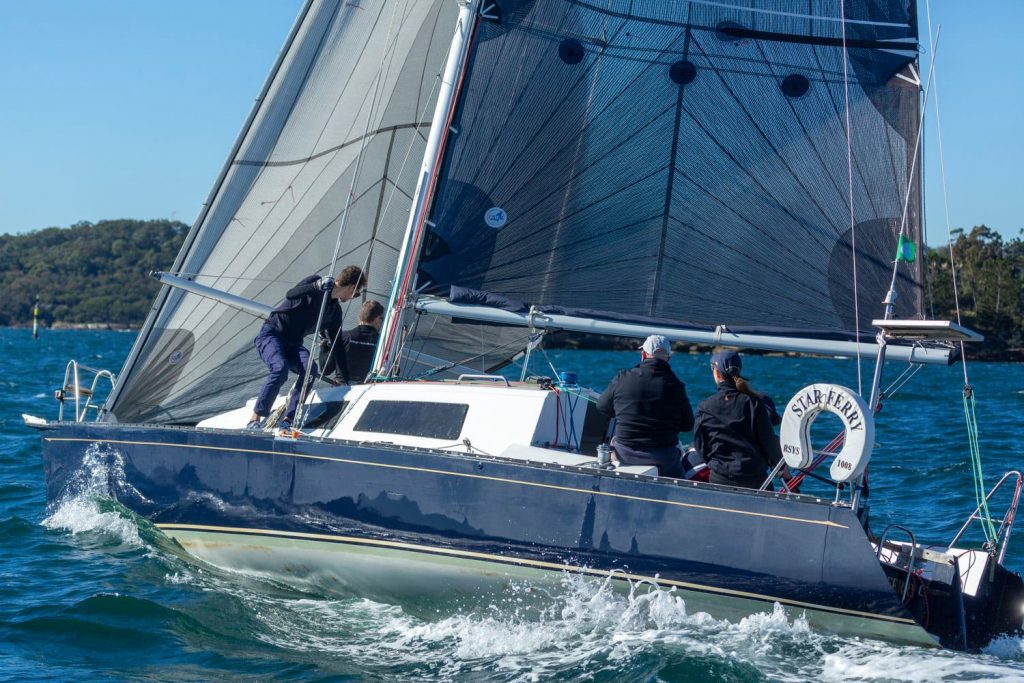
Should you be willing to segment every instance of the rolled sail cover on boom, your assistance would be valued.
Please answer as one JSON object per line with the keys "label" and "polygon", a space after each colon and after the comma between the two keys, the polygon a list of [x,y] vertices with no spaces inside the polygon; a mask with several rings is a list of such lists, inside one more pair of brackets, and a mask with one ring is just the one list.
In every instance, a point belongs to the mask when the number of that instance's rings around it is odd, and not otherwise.
{"label": "rolled sail cover on boom", "polygon": [[[306,5],[206,207],[187,238],[173,269],[206,285],[270,305],[278,303],[288,289],[307,274],[327,274],[350,191],[353,199],[341,244],[339,267],[352,263],[369,266],[369,296],[386,302],[434,106],[440,73],[448,51],[458,9],[451,0],[381,1],[313,0]],[[266,373],[252,343],[263,321],[209,299],[164,287],[107,406],[119,421],[189,424],[242,403],[256,393]],[[354,326],[360,300],[346,307],[346,326]]]}
{"label": "rolled sail cover on boom", "polygon": [[[484,290],[539,304],[590,309],[598,314],[644,316],[686,325],[798,331],[808,336],[855,337],[854,281],[857,285],[860,331],[868,340],[890,282],[903,210],[909,192],[906,236],[921,243],[919,174],[912,170],[920,107],[916,17],[905,1],[853,0],[846,2],[850,144],[848,155],[844,85],[843,26],[836,0],[650,0],[499,0],[479,25],[420,260],[420,284],[443,296],[452,284]],[[897,316],[922,317],[922,259],[899,265]],[[853,223],[848,198],[852,166]]]}

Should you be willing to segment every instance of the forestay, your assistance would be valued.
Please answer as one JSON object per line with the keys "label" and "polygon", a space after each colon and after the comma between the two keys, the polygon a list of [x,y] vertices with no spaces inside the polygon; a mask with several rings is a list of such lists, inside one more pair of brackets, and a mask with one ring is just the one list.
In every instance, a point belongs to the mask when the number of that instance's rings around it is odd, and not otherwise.
{"label": "forestay", "polygon": [[[901,0],[846,1],[854,225],[849,206],[841,5],[837,0],[732,0],[676,2],[628,0],[489,1],[479,24],[419,263],[419,286],[444,297],[451,285],[475,288],[537,304],[589,310],[595,316],[641,316],[684,325],[739,328],[852,339],[856,328],[852,248],[855,242],[861,338],[869,341],[889,284],[904,204],[909,193],[906,234],[917,243],[921,236],[919,174],[912,169],[920,112],[916,18]],[[922,255],[899,267],[897,317],[923,317]]]}
{"label": "forestay", "polygon": [[[434,103],[438,77],[448,51],[458,7],[448,0],[313,0],[305,6],[252,114],[173,268],[179,273],[194,274],[197,282],[272,306],[304,275],[327,272],[351,189],[353,198],[337,265],[369,263],[369,296],[386,301]],[[188,424],[238,405],[255,394],[265,373],[252,344],[261,320],[215,301],[164,287],[121,375],[121,380],[109,406],[117,420]],[[346,311],[346,321],[353,326],[358,300]]]}

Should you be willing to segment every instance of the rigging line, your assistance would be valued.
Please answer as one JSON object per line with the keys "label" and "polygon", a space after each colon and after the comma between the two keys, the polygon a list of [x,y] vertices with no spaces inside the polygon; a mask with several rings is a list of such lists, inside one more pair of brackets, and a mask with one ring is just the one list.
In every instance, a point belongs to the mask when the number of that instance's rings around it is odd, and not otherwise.
{"label": "rigging line", "polygon": [[[397,37],[394,44],[388,46],[388,42],[390,38],[390,30],[393,25],[394,12],[392,15],[392,22],[389,26],[389,31],[384,44],[385,46],[385,50],[392,49],[397,45]],[[365,148],[366,144],[366,135],[356,139],[363,143],[363,144],[357,156],[357,161],[362,158],[362,152]],[[368,42],[372,36],[374,31],[377,27],[380,16],[379,14],[377,18],[371,27],[367,37]],[[344,213],[348,211],[348,205],[344,210],[325,224],[325,228],[342,216],[343,212]],[[402,128],[411,127],[414,129],[418,130],[418,124],[405,124],[401,126],[395,126],[394,129],[397,130]],[[330,167],[330,164],[326,164],[317,174],[316,178],[318,178],[324,174]],[[342,92],[346,90],[348,85],[351,80],[352,76],[350,73],[349,75],[340,91]],[[297,202],[294,207],[289,210],[288,214],[285,218],[285,220],[291,216],[294,212],[298,206]],[[335,103],[334,110],[336,110],[341,97],[339,94],[339,99]],[[311,190],[307,190],[303,195],[302,199],[304,199],[306,195]],[[404,26],[405,20],[409,17],[406,15],[403,19],[402,25]],[[375,83],[375,86],[379,86],[380,81],[378,79]],[[321,139],[324,131],[322,130],[319,137],[317,139]],[[344,174],[347,169],[343,169],[341,174],[339,176]],[[280,230],[280,226],[274,233],[275,235]],[[367,189],[367,193],[373,189],[372,187]],[[283,226],[285,221],[283,219],[280,224]],[[266,218],[261,222],[261,226],[266,219]],[[337,152],[339,148],[332,150]],[[293,262],[298,259],[298,255]],[[270,214],[268,212],[267,216],[268,218]],[[311,184],[310,189],[314,186]],[[370,135],[371,139],[374,135]],[[265,287],[261,292],[265,291]],[[356,124],[353,122],[353,126]],[[383,128],[382,131],[386,131]],[[422,119],[422,116],[419,118]],[[351,127],[350,130],[351,133]]]}
{"label": "rigging line", "polygon": [[[937,141],[939,150],[939,160],[944,210],[944,215],[949,253],[952,284],[957,323],[962,324],[961,310],[960,306],[956,263],[954,253],[948,201],[948,189],[944,161],[944,152],[940,113],[939,87],[937,73],[934,82],[934,103]],[[962,370],[965,384],[969,386],[969,382],[964,342],[959,341]],[[930,49],[935,50],[932,32],[930,9],[930,0],[926,4]]]}
{"label": "rigging line", "polygon": [[[332,259],[332,266],[329,276],[336,270],[337,259],[341,249],[341,244],[354,198],[356,184],[359,177],[368,141],[366,135],[377,111],[388,56],[393,54],[395,46],[390,44],[392,32],[395,26],[395,19],[398,13],[397,2],[393,8],[383,46],[380,63],[376,73],[373,94],[367,115],[364,133],[354,167],[345,209],[340,222]],[[312,383],[312,374],[306,370],[299,397],[299,406],[294,424],[301,424],[306,410],[305,402]],[[323,294],[314,332],[319,333],[327,305],[331,299],[330,292]],[[354,291],[358,290],[360,282],[365,287],[365,274],[357,283]],[[409,16],[405,15],[399,28],[399,32]],[[338,325],[343,325],[345,310]]]}
{"label": "rigging line", "polygon": [[[371,120],[375,119],[384,96],[377,97],[382,91],[381,85],[385,80],[384,75],[390,73],[393,62],[399,35],[411,13],[408,9],[403,16],[395,35],[395,43],[389,48],[391,33],[398,7],[396,2],[393,10],[380,66],[378,70],[370,112],[367,121],[367,129]],[[353,174],[352,186],[349,193],[349,200],[344,210],[335,251],[331,266],[332,274],[336,269],[340,251],[340,243],[350,209],[353,203],[353,192],[361,167],[365,144],[359,154]],[[371,237],[357,246],[347,251],[345,255],[353,253],[364,245],[370,243],[361,267],[364,298],[368,285],[369,276],[368,268],[376,242],[376,232],[380,222],[381,215],[379,212],[374,222]],[[343,313],[339,328],[327,348],[327,359],[320,371],[317,381],[323,381],[329,361],[333,356],[335,348],[339,341],[344,342],[343,328],[345,316],[348,312],[347,308]],[[380,195],[378,199],[378,212],[383,196],[391,148],[394,142],[393,132],[389,144],[388,158],[385,162],[384,175],[381,181]],[[372,191],[377,183],[373,183],[360,197]],[[409,150],[414,142],[410,141]],[[368,137],[364,133],[363,140]],[[359,378],[360,382],[366,378]]]}
{"label": "rigging line", "polygon": [[[386,201],[381,209],[381,200],[378,201],[378,215],[374,227],[374,237],[379,226],[388,212],[396,193],[399,192],[411,202],[414,197],[399,189],[398,182],[391,181],[391,190]],[[422,120],[430,107],[443,75],[439,72],[435,77],[428,94],[423,103],[418,120]],[[412,150],[416,143],[417,136],[411,136],[395,179],[400,179],[404,172]],[[374,248],[378,243],[375,238],[371,244],[364,263],[368,265]],[[440,12],[436,16],[431,34],[431,45],[433,41],[434,31],[436,31]],[[386,166],[384,170],[384,180],[388,181],[389,168]],[[452,46],[450,43],[446,54],[445,63],[450,54]],[[426,65],[426,59],[420,81],[422,85]],[[400,248],[393,247],[389,244],[388,246],[400,253]],[[383,199],[384,184],[382,185],[381,199]],[[390,149],[387,164],[390,164]],[[426,125],[433,126],[432,120]],[[417,98],[422,94],[418,91]],[[419,134],[419,127],[415,131]],[[395,140],[392,136],[392,145]]]}
{"label": "rigging line", "polygon": [[[932,46],[928,78],[925,85],[923,95],[923,101],[920,114],[917,121],[918,125],[911,161],[898,236],[902,237],[905,233],[908,219],[910,197],[913,189],[919,151],[921,144],[923,129],[923,124],[932,83],[934,78],[938,44],[941,32],[941,26],[939,26]],[[895,289],[900,259],[894,259],[890,291]]]}
{"label": "rigging line", "polygon": [[[439,74],[435,78],[430,91],[424,101],[423,110],[418,118],[421,119],[426,115],[426,111],[430,106],[435,93],[443,75]],[[409,143],[406,147],[406,151],[401,164],[395,178],[400,179],[405,169],[416,140],[416,136],[411,136]],[[391,181],[391,191],[380,213],[381,222],[386,215],[396,192],[401,190],[397,182]],[[400,193],[411,201],[413,197],[403,191]],[[433,120],[427,123],[428,127],[433,125]],[[385,179],[387,179],[387,169],[385,169]]]}
{"label": "rigging line", "polygon": [[[345,82],[338,92],[328,115],[328,121],[338,109],[353,78],[358,72],[359,63],[368,46],[374,43],[373,38],[375,31],[383,16],[385,4],[382,4],[370,29],[366,34],[363,44],[363,49],[358,52],[359,56],[352,63],[352,68],[346,77]],[[386,34],[382,46],[382,58],[375,75],[374,88],[374,95],[371,101],[371,112],[375,109],[376,92],[380,84],[381,75],[384,71],[384,64],[386,57],[397,45],[397,38],[400,32],[395,33],[395,44],[390,44],[397,11],[397,2],[393,7]],[[358,114],[352,120],[345,134],[342,139],[346,139],[357,126],[358,120]],[[327,127],[323,127],[311,145],[314,150],[326,133]],[[404,25],[408,17],[407,13],[402,19],[400,27]],[[369,131],[367,126],[363,135],[359,140],[363,139]]]}
{"label": "rigging line", "polygon": [[[422,124],[403,124],[405,125],[395,126],[391,128],[392,135],[394,130],[405,129],[411,128],[418,131],[421,125]],[[322,170],[317,173],[317,178],[325,172],[330,166],[325,166]],[[366,135],[365,135],[355,139],[365,142],[363,147],[361,148],[365,148],[366,139]],[[413,141],[411,141],[407,152],[406,161],[409,157],[409,153],[412,149]],[[395,196],[394,195],[394,190],[397,189],[397,185],[395,183],[391,183],[395,186],[392,189],[391,197]],[[426,113],[425,111],[420,114],[419,120],[422,120]],[[404,26],[404,20],[408,19],[408,14],[402,18],[402,26]],[[340,216],[340,214],[326,224],[329,225]],[[289,216],[295,211],[295,207],[289,212]],[[404,159],[402,165],[399,174],[404,168]],[[381,128],[381,132],[386,132],[388,129]],[[356,160],[361,159],[361,149],[359,155]],[[376,28],[377,24],[375,21],[373,28]],[[373,189],[373,186],[367,190]],[[434,85],[436,87],[436,79]],[[337,152],[337,148],[333,151]],[[388,203],[390,205],[390,197]],[[345,210],[346,212],[348,207],[347,206]],[[265,291],[265,288],[260,292]],[[346,79],[346,86],[348,82]],[[336,108],[337,108],[337,103],[335,104]],[[374,32],[371,30],[371,34]],[[371,134],[370,137],[374,137]],[[391,47],[394,48],[393,44]],[[379,86],[379,81],[377,83]],[[387,42],[384,43],[387,45]],[[341,89],[344,90],[344,87]],[[281,222],[284,224],[284,221]],[[385,176],[385,180],[387,179]],[[296,203],[296,207],[298,206]],[[393,13],[392,16],[393,19]],[[323,130],[322,133],[323,136]],[[309,186],[312,187],[312,185]],[[305,197],[305,195],[302,196]]]}
{"label": "rigging line", "polygon": [[[854,203],[853,182],[853,156],[850,111],[848,63],[849,58],[846,35],[846,24],[843,20],[841,23],[842,31],[844,88],[845,134],[846,134],[848,171],[848,203],[850,215],[852,272],[853,276],[853,294],[855,333],[857,339],[860,339],[859,297],[857,275],[856,223]],[[858,388],[858,394],[863,395],[862,357],[859,343],[856,348]],[[840,20],[845,19],[845,0],[840,0]]]}
{"label": "rigging line", "polygon": [[[961,364],[964,380],[963,400],[973,474],[975,481],[975,489],[979,512],[985,511],[980,520],[983,532],[987,541],[994,544],[998,536],[991,519],[983,477],[976,412],[975,393],[970,389],[964,342],[959,341]],[[944,154],[941,131],[938,78],[936,74],[930,74],[930,79],[934,76],[936,128],[938,142],[944,206],[954,299],[958,324],[962,322],[957,284],[955,263],[948,204],[948,193],[944,162]],[[932,60],[933,72],[938,38],[941,31],[941,24],[937,29],[933,40],[930,9],[930,1],[926,1],[926,11]]]}
{"label": "rigging line", "polygon": [[[332,113],[337,110],[337,107],[352,78],[353,74],[357,70],[354,66],[352,71],[348,74],[341,88],[338,89],[339,94],[332,108]],[[364,51],[380,20],[381,12],[374,19],[369,31],[360,51],[360,55]],[[302,82],[302,88],[305,89],[309,82],[314,66],[319,60],[319,57],[312,59]],[[285,221],[292,215],[298,206],[296,202],[284,218],[278,225],[270,237],[276,236],[283,226]],[[322,52],[329,31],[325,29],[323,34],[318,42],[317,51],[317,56]],[[342,6],[340,3],[333,10],[329,25],[333,25],[336,21]],[[322,138],[328,126],[326,123],[319,132],[313,144],[314,150],[316,145]],[[285,126],[292,115],[298,100],[297,99],[290,104]],[[298,178],[305,169],[305,165],[296,171],[288,185]],[[260,228],[268,220],[273,211],[268,211],[259,223]],[[316,175],[316,179],[320,177],[330,165],[328,161]],[[266,167],[258,167],[258,172],[257,179],[261,178],[266,170]],[[312,184],[303,194],[303,199],[313,187]],[[257,181],[254,179],[253,184]]]}
{"label": "rigging line", "polygon": [[[817,144],[826,142],[826,136],[813,136],[804,123],[803,119],[799,117],[795,102],[790,100],[789,105],[806,134],[808,141],[815,153],[823,170],[828,166]],[[819,72],[825,75],[825,69],[816,45],[811,51]],[[867,188],[864,171],[859,161],[854,160],[858,179],[863,187]],[[828,96],[828,100],[834,110],[838,110],[838,104],[835,99],[834,89],[826,86],[825,91]],[[876,215],[881,215],[873,193],[864,191]],[[833,174],[827,174],[838,196],[842,194],[842,190]],[[822,77],[822,83],[830,85],[834,82]],[[773,66],[773,73],[777,76],[779,71],[774,68],[779,63],[775,62]],[[767,55],[762,46],[761,52],[767,62]]]}
{"label": "rigging line", "polygon": [[924,366],[921,364],[908,363],[908,366],[903,371],[889,386],[884,389],[882,393],[888,398],[894,395],[917,374],[918,371]]}
{"label": "rigging line", "polygon": [[[193,322],[193,317],[200,315],[198,309],[194,309],[188,313],[181,324],[182,328],[192,329],[216,314],[216,308],[206,308],[200,317]],[[324,224],[312,237],[316,238],[323,233],[344,214],[344,209]],[[300,250],[287,264],[283,264],[280,268],[279,273],[288,272],[292,266],[305,256]],[[259,292],[255,292],[250,298],[255,299],[257,295],[261,295],[266,292],[267,287],[263,287]],[[285,221],[281,221],[280,225],[269,237],[275,236],[284,225]],[[356,197],[356,201],[366,194],[372,191],[374,187],[370,187],[363,194]],[[226,275],[214,276],[221,278],[230,277]],[[283,282],[280,280],[273,280],[270,282]],[[318,177],[325,171],[321,170]],[[316,240],[310,239],[311,243]],[[246,268],[251,267],[251,263]]]}

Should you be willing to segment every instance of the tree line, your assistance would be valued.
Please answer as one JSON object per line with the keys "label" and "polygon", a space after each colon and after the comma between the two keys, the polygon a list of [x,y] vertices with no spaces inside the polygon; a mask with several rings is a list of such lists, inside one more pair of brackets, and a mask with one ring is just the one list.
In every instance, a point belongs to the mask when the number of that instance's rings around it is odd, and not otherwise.
{"label": "tree line", "polygon": [[[1000,234],[982,224],[968,231],[954,230],[952,248],[954,258],[956,291],[959,295],[959,313],[963,324],[985,335],[985,342],[980,345],[968,345],[967,356],[993,360],[1024,360],[1024,241],[1021,236],[1005,241]],[[949,246],[930,248],[927,255],[930,313],[933,318],[957,320],[957,299],[954,295],[954,270],[951,266]]]}
{"label": "tree line", "polygon": [[107,323],[138,327],[145,319],[159,286],[148,274],[152,270],[166,269],[171,266],[189,227],[182,223],[166,220],[147,221],[123,219],[76,223],[70,229],[53,227],[21,235],[0,235],[0,326],[22,325],[32,322],[34,302],[39,298],[41,322],[47,325],[54,323]]}
{"label": "tree line", "polygon": [[[43,323],[107,323],[137,327],[144,320],[159,286],[148,272],[170,268],[189,227],[177,221],[124,219],[77,223],[69,228],[50,228],[22,235],[0,235],[0,326],[30,324],[36,296],[40,301],[40,317]],[[990,359],[1024,360],[1024,241],[1020,236],[1007,240],[983,224],[968,231],[955,230],[952,244],[956,263],[956,285],[959,296],[960,317],[964,324],[986,335],[985,344],[967,349],[970,355]],[[927,250],[927,298],[930,317],[956,320],[957,310],[949,248],[945,245]]]}

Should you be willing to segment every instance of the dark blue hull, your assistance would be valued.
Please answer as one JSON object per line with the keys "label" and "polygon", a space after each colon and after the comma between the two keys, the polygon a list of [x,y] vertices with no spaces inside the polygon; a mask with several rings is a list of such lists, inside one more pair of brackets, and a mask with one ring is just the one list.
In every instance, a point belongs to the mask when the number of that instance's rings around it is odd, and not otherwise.
{"label": "dark blue hull", "polygon": [[752,609],[770,609],[775,601],[792,610],[812,613],[841,630],[919,642],[933,642],[902,605],[873,552],[862,525],[851,510],[816,500],[600,471],[371,444],[277,439],[268,434],[104,424],[54,424],[42,432],[48,500],[58,500],[72,484],[86,454],[107,461],[112,494],[123,504],[168,532],[243,537],[250,546],[260,537],[401,551],[409,555],[464,558],[498,567],[580,571],[591,574],[653,579],[694,596],[749,604]]}

